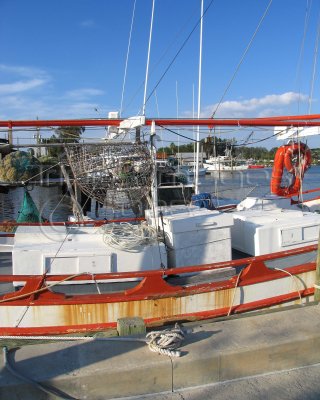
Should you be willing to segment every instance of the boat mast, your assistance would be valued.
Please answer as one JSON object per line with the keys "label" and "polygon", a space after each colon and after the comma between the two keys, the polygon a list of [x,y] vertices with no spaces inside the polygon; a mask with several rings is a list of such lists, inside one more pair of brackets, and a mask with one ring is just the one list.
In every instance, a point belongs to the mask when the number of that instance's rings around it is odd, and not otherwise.
{"label": "boat mast", "polygon": [[[200,119],[201,96],[201,92],[202,58],[202,45],[203,23],[203,4],[204,4],[203,0],[201,0],[201,7],[200,30],[200,40],[199,63],[198,86],[198,103],[197,118]],[[197,140],[196,147],[196,155],[195,176],[195,194],[199,194],[199,164],[200,132],[200,127],[198,124],[197,129],[197,133],[196,140]]]}
{"label": "boat mast", "polygon": [[147,62],[145,80],[144,91],[143,106],[142,111],[142,115],[145,116],[146,105],[147,87],[148,82],[149,66],[150,60],[151,42],[152,36],[153,24],[154,14],[155,0],[153,0],[152,7],[151,21],[150,25],[149,40],[148,49]]}
{"label": "boat mast", "polygon": [[[152,204],[155,215],[157,215],[158,201],[158,185],[157,178],[156,149],[155,145],[156,133],[155,123],[152,119],[151,126],[150,138],[151,144],[151,155],[154,161],[154,175],[152,185],[151,194],[152,200]],[[148,50],[146,70],[144,90],[143,106],[142,111],[142,115],[145,116],[146,106],[147,89],[150,59],[151,45],[153,26],[155,0],[153,0],[152,4],[152,8],[150,28],[149,37]]]}
{"label": "boat mast", "polygon": [[120,117],[122,116],[123,108],[124,93],[125,89],[126,80],[128,63],[129,58],[129,54],[130,50],[132,33],[134,20],[136,4],[136,0],[134,0],[133,10],[131,22],[129,37],[128,44],[127,53],[126,58],[124,75],[122,89],[121,101],[120,108],[120,114],[119,112]]}
{"label": "boat mast", "polygon": [[154,174],[151,191],[152,205],[155,216],[157,216],[158,202],[158,184],[157,179],[156,158],[156,148],[155,144],[156,136],[156,130],[154,121],[152,121],[151,126],[150,138],[151,144],[151,157],[153,158],[154,162]]}

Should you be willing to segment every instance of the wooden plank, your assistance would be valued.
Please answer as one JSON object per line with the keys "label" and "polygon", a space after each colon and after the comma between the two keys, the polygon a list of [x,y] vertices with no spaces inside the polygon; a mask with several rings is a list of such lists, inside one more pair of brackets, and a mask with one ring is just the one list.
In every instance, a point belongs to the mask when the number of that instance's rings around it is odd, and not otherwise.
{"label": "wooden plank", "polygon": [[146,327],[145,323],[143,319],[139,317],[134,317],[132,318],[119,318],[117,321],[117,329],[119,336],[144,335],[146,334]]}

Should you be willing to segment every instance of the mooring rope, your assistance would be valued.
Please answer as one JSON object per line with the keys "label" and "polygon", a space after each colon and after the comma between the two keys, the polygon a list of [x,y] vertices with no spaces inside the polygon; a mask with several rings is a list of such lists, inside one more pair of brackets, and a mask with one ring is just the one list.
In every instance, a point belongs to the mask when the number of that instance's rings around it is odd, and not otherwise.
{"label": "mooring rope", "polygon": [[9,361],[8,357],[9,353],[7,347],[3,347],[3,354],[4,366],[12,375],[25,382],[34,386],[43,392],[52,396],[52,395],[62,400],[76,400],[75,398],[65,394],[58,390],[57,389],[45,386],[34,380],[33,379],[26,376],[15,370]]}
{"label": "mooring rope", "polygon": [[180,328],[179,324],[175,324],[174,328],[170,328],[163,330],[149,332],[145,338],[128,336],[118,337],[120,336],[110,337],[80,336],[50,336],[46,335],[40,336],[22,336],[10,335],[0,336],[0,340],[37,340],[60,341],[117,341],[119,342],[124,341],[139,342],[148,344],[149,349],[153,352],[158,352],[159,354],[176,357],[181,356],[181,352],[175,350],[182,345],[186,332]]}
{"label": "mooring rope", "polygon": [[[166,329],[162,331],[154,331],[147,334],[146,338],[132,337],[113,337],[101,338],[86,336],[11,336],[0,336],[0,340],[7,340],[11,339],[18,340],[37,340],[60,341],[95,341],[117,341],[121,342],[125,341],[140,342],[148,344],[149,349],[153,352],[171,357],[181,357],[181,351],[176,350],[181,344],[185,336],[185,333],[177,323],[173,329]],[[75,399],[57,389],[45,386],[33,379],[26,376],[15,370],[14,366],[10,363],[8,358],[10,350],[8,350],[6,346],[3,346],[3,362],[4,366],[10,373],[23,381],[28,383],[34,386],[40,390],[50,395],[53,395],[62,400],[71,399]]]}
{"label": "mooring rope", "polygon": [[299,295],[300,302],[301,306],[303,303],[302,299],[301,290],[299,288],[298,284],[299,280],[298,277],[290,273],[288,270],[282,269],[278,267],[268,267],[271,269],[279,271],[285,273],[291,277],[296,287],[298,295]]}
{"label": "mooring rope", "polygon": [[179,326],[180,325],[176,324],[174,329],[169,330],[155,331],[148,333],[146,337],[147,337],[149,349],[153,352],[157,352],[158,354],[165,355],[172,357],[181,357],[181,351],[175,349],[181,346],[181,344],[185,336],[185,334]]}

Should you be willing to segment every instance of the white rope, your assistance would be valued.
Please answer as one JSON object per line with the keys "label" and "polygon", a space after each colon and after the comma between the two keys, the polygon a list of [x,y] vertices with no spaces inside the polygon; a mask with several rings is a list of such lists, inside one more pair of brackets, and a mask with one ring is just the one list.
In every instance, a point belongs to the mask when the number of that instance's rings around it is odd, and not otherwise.
{"label": "white rope", "polygon": [[99,285],[99,284],[95,277],[95,274],[91,272],[87,272],[85,273],[92,276],[92,279],[95,284],[98,294],[101,295],[101,291]]}
{"label": "white rope", "polygon": [[289,275],[293,280],[293,281],[295,284],[300,300],[301,305],[302,303],[302,299],[301,292],[298,286],[297,279],[298,281],[298,278],[290,273],[289,271],[276,267],[269,267],[269,268],[283,272]]}
{"label": "white rope", "polygon": [[239,273],[236,281],[233,293],[232,301],[231,302],[227,316],[230,316],[234,302],[235,297],[237,289],[241,274],[242,274],[243,270],[243,268]]}
{"label": "white rope", "polygon": [[71,399],[77,400],[72,397],[68,395],[66,395],[62,392],[61,391],[46,385],[42,385],[42,384],[27,376],[15,370],[9,361],[9,351],[7,347],[3,347],[3,362],[4,368],[5,368],[13,375],[25,382],[34,386],[51,397],[52,397],[52,395],[56,398],[63,400],[73,400]]}
{"label": "white rope", "polygon": [[[181,352],[175,350],[181,343],[184,338],[184,333],[180,328],[178,324],[176,324],[174,329],[148,333],[146,338],[122,337],[115,337],[101,338],[82,336],[65,337],[63,336],[0,336],[0,339],[10,340],[8,339],[19,340],[23,339],[30,340],[69,341],[81,340],[92,341],[92,340],[103,341],[128,341],[148,343],[150,350],[159,354],[168,356],[177,357],[181,356]],[[50,395],[53,395],[57,398],[65,400],[68,399],[73,399],[73,397],[66,395],[62,392],[48,386],[43,385],[33,379],[18,372],[10,363],[8,357],[9,351],[5,345],[3,348],[3,365],[11,374],[28,383],[36,387],[40,390]]]}
{"label": "white rope", "polygon": [[65,198],[67,195],[67,191],[62,197],[58,203],[52,211],[51,210],[50,216],[54,216],[53,215],[59,206]]}
{"label": "white rope", "polygon": [[319,289],[320,289],[320,285],[316,284],[314,284],[314,288]]}
{"label": "white rope", "polygon": [[92,336],[50,336],[46,335],[40,336],[22,336],[24,335],[17,336],[11,335],[5,336],[0,336],[0,340],[37,340],[60,341],[90,341],[94,340],[99,341],[127,341],[146,342],[146,339],[142,338],[124,337],[110,337],[104,338]]}
{"label": "white rope", "polygon": [[58,341],[65,340],[69,341],[78,340],[92,340],[95,338],[93,337],[81,336],[77,337],[76,335],[75,337],[69,336],[71,337],[65,336],[67,337],[59,336],[25,336],[19,335],[21,336],[7,335],[3,335],[5,336],[0,336],[0,340],[41,340]]}
{"label": "white rope", "polygon": [[105,243],[113,247],[124,250],[132,250],[142,245],[147,244],[156,243],[158,240],[158,234],[156,229],[144,223],[138,225],[134,225],[129,223],[121,223],[119,224],[113,223],[107,224],[101,227],[101,229],[103,232],[103,239]]}
{"label": "white rope", "polygon": [[45,173],[47,171],[54,168],[59,165],[60,165],[60,162],[59,162],[55,164],[42,171],[37,174],[34,175],[30,178],[23,181],[20,182],[24,184],[25,184],[36,177],[41,175]]}
{"label": "white rope", "polygon": [[182,351],[176,350],[181,344],[183,340],[185,335],[181,328],[176,323],[174,329],[169,330],[155,331],[151,332],[146,335],[148,345],[150,350],[159,354],[174,357],[180,357]]}
{"label": "white rope", "polygon": [[[174,328],[175,329],[148,333],[146,337],[151,339],[147,342],[151,351],[164,355],[178,357],[181,355],[181,351],[174,351],[181,343],[184,337],[184,334],[177,323]],[[54,388],[43,385],[31,378],[15,370],[15,368],[10,364],[8,356],[9,356],[9,351],[5,345],[3,348],[3,365],[11,374],[28,383],[36,387],[40,390],[50,395],[53,395],[57,398],[64,400],[73,398]],[[129,337],[119,337],[99,338],[82,336],[77,337],[49,336],[0,336],[0,339],[10,339],[19,340],[23,339],[32,340],[68,341],[73,340],[82,340],[117,341],[123,341],[146,342],[146,339]]]}
{"label": "white rope", "polygon": [[37,340],[60,341],[118,341],[120,342],[125,341],[140,342],[148,344],[150,351],[163,355],[175,357],[181,357],[181,351],[175,349],[181,346],[181,344],[185,336],[185,333],[177,323],[173,329],[167,329],[160,331],[154,331],[147,333],[146,338],[132,337],[117,337],[119,336],[103,338],[92,336],[17,336],[10,335],[4,336],[0,336],[0,340]]}

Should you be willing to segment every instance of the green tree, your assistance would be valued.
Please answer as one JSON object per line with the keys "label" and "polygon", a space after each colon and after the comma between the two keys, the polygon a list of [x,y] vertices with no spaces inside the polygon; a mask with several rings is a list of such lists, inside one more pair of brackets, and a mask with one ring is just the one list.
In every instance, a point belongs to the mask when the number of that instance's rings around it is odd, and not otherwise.
{"label": "green tree", "polygon": [[176,144],[172,142],[169,147],[170,147],[170,154],[174,154],[176,153],[178,148]]}
{"label": "green tree", "polygon": [[64,143],[79,143],[82,134],[84,133],[85,129],[84,127],[72,126],[68,126],[64,127],[59,127],[55,129],[55,132],[60,141]]}
{"label": "green tree", "polygon": [[[43,143],[47,144],[70,143],[79,143],[82,134],[85,130],[85,127],[71,126],[67,126],[65,127],[59,127],[55,129],[55,133],[51,137],[47,139],[43,139]],[[63,146],[48,146],[48,157],[60,158],[64,152]]]}

